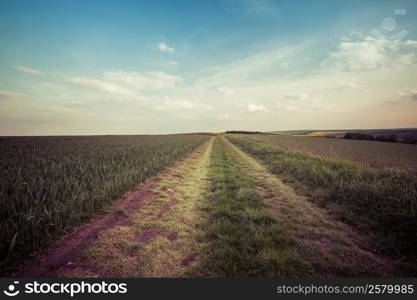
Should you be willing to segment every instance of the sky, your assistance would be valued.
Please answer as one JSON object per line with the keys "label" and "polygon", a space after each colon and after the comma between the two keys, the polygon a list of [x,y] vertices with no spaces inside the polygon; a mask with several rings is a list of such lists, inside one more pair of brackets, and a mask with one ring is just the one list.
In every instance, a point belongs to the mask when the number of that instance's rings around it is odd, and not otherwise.
{"label": "sky", "polygon": [[82,135],[105,134],[150,134],[234,130],[261,130],[396,128],[417,127],[417,2],[392,0],[356,1],[214,0],[200,1],[60,0],[1,0],[0,5],[0,135]]}

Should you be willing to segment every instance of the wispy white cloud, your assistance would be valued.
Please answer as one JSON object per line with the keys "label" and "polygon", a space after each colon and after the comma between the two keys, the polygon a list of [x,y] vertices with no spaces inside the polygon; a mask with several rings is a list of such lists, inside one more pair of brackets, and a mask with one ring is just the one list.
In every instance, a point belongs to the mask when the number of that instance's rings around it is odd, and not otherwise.
{"label": "wispy white cloud", "polygon": [[305,93],[290,93],[278,99],[273,101],[276,109],[295,112],[300,111],[314,111],[325,108],[318,99],[313,99],[309,94]]}
{"label": "wispy white cloud", "polygon": [[409,89],[399,90],[398,93],[401,96],[409,98],[413,100],[417,100],[417,89],[411,89],[413,88]]}
{"label": "wispy white cloud", "polygon": [[267,109],[262,105],[260,105],[252,103],[248,103],[244,108],[244,110],[242,111],[249,112],[254,112],[267,111]]}
{"label": "wispy white cloud", "polygon": [[0,90],[0,101],[14,100],[20,98],[27,96],[24,94],[12,92]]}
{"label": "wispy white cloud", "polygon": [[105,72],[103,75],[103,79],[110,82],[119,84],[127,86],[132,89],[137,90],[159,90],[169,88],[174,86],[180,81],[180,77],[168,74],[164,72],[156,71],[142,73],[122,71],[115,71],[113,72]]}
{"label": "wispy white cloud", "polygon": [[276,72],[285,60],[290,58],[294,53],[300,50],[303,46],[299,48],[289,47],[282,47],[259,52],[223,65],[211,68],[200,78],[196,81],[196,85],[203,87],[210,88],[214,87],[219,88],[223,87],[225,84],[229,85],[233,85],[237,83],[244,84],[247,82],[253,82],[259,76],[265,76],[271,72],[276,73]]}
{"label": "wispy white cloud", "polygon": [[212,108],[209,104],[199,103],[193,102],[189,100],[176,100],[168,99],[163,101],[163,103],[156,106],[156,110],[162,111],[169,110],[185,110],[196,109],[211,110]]}
{"label": "wispy white cloud", "polygon": [[80,77],[66,77],[65,80],[67,82],[79,85],[85,87],[112,94],[117,94],[127,96],[135,96],[135,91],[121,86],[112,82],[104,80],[92,78]]}
{"label": "wispy white cloud", "polygon": [[170,65],[174,65],[173,66],[179,65],[179,62],[174,60],[170,60],[172,61],[168,61],[169,66]]}
{"label": "wispy white cloud", "polygon": [[306,93],[290,93],[286,95],[281,99],[283,100],[298,101],[302,101],[307,99],[311,96]]}
{"label": "wispy white cloud", "polygon": [[38,70],[32,69],[25,66],[17,65],[12,66],[12,67],[19,71],[26,73],[34,74],[37,75],[41,76],[45,76],[46,75],[42,72]]}
{"label": "wispy white cloud", "polygon": [[101,78],[79,77],[64,77],[64,81],[74,84],[99,91],[114,95],[118,95],[128,97],[137,97],[147,91],[163,90],[174,87],[181,79],[177,76],[171,75],[166,73],[157,71],[140,73],[136,72],[120,71],[110,71],[108,72],[104,72]]}
{"label": "wispy white cloud", "polygon": [[175,49],[174,48],[167,45],[166,43],[162,42],[157,45],[157,49],[161,51],[162,52],[164,52],[171,53],[171,54],[175,52]]}

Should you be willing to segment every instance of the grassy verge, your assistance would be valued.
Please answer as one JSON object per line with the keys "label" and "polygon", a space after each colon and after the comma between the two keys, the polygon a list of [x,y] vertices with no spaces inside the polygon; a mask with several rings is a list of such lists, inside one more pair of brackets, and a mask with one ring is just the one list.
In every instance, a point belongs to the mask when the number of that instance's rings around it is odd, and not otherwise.
{"label": "grassy verge", "polygon": [[376,238],[380,240],[386,249],[377,249],[381,251],[387,250],[395,251],[399,254],[414,257],[417,249],[417,177],[412,174],[390,170],[377,170],[352,164],[348,162],[338,161],[312,155],[290,151],[286,151],[274,146],[249,140],[242,137],[228,136],[229,140],[242,149],[259,159],[274,173],[278,174],[299,188],[312,193],[312,198],[319,201],[343,221],[354,224],[364,232],[374,234]]}
{"label": "grassy verge", "polygon": [[205,265],[204,269],[208,276],[221,277],[270,277],[307,276],[310,270],[302,258],[298,255],[282,227],[278,226],[278,219],[271,209],[262,199],[262,195],[254,185],[255,181],[239,165],[239,161],[232,149],[222,138],[217,138],[214,142],[209,173],[210,185],[210,192],[208,196],[206,209],[207,214],[206,218],[207,222],[203,226],[206,232],[207,246],[204,251]]}

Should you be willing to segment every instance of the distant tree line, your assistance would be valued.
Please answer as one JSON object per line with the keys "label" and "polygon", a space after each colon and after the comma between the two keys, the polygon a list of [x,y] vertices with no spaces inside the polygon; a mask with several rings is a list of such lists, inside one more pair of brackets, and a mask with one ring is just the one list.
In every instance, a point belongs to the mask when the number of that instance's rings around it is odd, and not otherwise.
{"label": "distant tree line", "polygon": [[417,144],[417,138],[414,138],[404,137],[403,143],[410,144]]}
{"label": "distant tree line", "polygon": [[244,131],[230,130],[232,131],[228,131],[225,133],[234,134],[260,134],[263,132],[255,131]]}
{"label": "distant tree line", "polygon": [[375,137],[376,142],[377,141],[390,142],[394,143],[397,142],[398,139],[396,134],[389,134],[385,135],[379,135]]}
{"label": "distant tree line", "polygon": [[344,138],[347,139],[367,140],[372,140],[386,142],[397,143],[398,139],[396,134],[387,134],[375,136],[369,134],[358,132],[349,132],[345,134]]}
{"label": "distant tree line", "polygon": [[366,140],[374,140],[374,139],[373,135],[365,134],[367,133],[353,132],[347,132],[344,137],[345,139],[349,139]]}

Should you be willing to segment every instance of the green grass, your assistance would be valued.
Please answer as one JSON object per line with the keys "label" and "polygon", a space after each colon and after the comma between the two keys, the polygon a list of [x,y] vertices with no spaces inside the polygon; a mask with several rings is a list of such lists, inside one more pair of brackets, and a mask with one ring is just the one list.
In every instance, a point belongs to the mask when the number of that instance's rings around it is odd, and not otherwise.
{"label": "green grass", "polygon": [[287,238],[287,233],[277,225],[277,220],[270,207],[263,201],[261,195],[254,186],[254,180],[239,167],[239,161],[228,146],[221,138],[217,138],[214,143],[209,174],[210,184],[210,191],[207,201],[207,222],[203,225],[206,231],[206,238],[209,244],[205,250],[205,268],[208,276],[221,277],[271,277],[304,276],[308,273],[308,269],[301,258],[297,254]]}
{"label": "green grass", "polygon": [[5,272],[31,254],[44,248],[61,235],[69,231],[76,226],[89,220],[93,215],[102,210],[121,195],[148,177],[153,175],[201,144],[208,137],[198,136],[178,135],[174,136],[100,136],[78,137],[18,137],[0,138],[0,228],[0,273]]}
{"label": "green grass", "polygon": [[273,173],[278,174],[289,181],[292,185],[310,192],[312,198],[329,208],[337,217],[344,221],[355,225],[364,232],[375,235],[375,237],[384,241],[386,250],[396,252],[402,255],[415,256],[417,249],[417,178],[415,174],[391,170],[381,170],[360,166],[344,161],[340,161],[298,152],[285,150],[256,140],[241,136],[228,136],[228,139],[245,151],[251,154],[263,162]]}
{"label": "green grass", "polygon": [[275,135],[271,134],[269,135],[255,135],[247,136],[246,138],[281,147],[285,150],[302,152],[340,160],[348,160],[363,165],[381,169],[386,168],[395,168],[406,171],[413,172],[417,172],[417,145],[412,145],[397,143],[391,143],[370,141],[335,139],[331,139],[307,136],[295,136]]}

